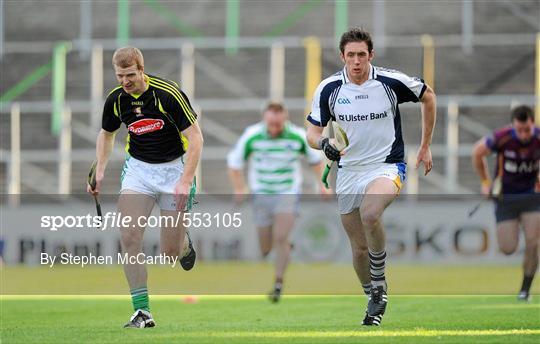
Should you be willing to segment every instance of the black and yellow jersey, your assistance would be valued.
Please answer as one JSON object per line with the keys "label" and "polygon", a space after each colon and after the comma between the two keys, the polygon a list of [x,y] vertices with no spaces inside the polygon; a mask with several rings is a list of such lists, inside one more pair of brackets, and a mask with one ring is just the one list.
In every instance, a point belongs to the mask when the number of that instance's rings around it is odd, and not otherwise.
{"label": "black and yellow jersey", "polygon": [[128,130],[126,152],[135,158],[150,163],[161,163],[174,160],[183,155],[187,148],[187,140],[181,133],[198,119],[188,99],[175,82],[151,75],[145,75],[148,88],[145,92],[138,96],[131,95],[125,92],[120,85],[111,91],[105,102],[102,121],[102,128],[109,132],[115,132],[123,122]]}

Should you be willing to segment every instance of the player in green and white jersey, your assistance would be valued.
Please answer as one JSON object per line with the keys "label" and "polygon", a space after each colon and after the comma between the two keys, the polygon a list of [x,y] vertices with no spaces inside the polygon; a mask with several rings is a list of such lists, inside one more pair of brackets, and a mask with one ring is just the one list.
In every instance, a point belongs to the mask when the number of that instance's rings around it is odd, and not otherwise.
{"label": "player in green and white jersey", "polygon": [[[269,103],[263,112],[263,121],[246,128],[227,158],[230,178],[233,185],[236,203],[242,202],[247,192],[243,171],[246,162],[249,161],[248,175],[250,191],[253,195],[255,221],[258,228],[260,249],[264,258],[275,248],[275,285],[270,297],[273,302],[279,301],[282,289],[284,273],[288,264],[292,246],[288,238],[293,228],[298,209],[302,183],[301,157],[305,155],[319,181],[323,166],[320,153],[310,147],[306,141],[305,130],[289,122],[287,111],[281,103]],[[325,189],[320,182],[318,188],[322,194],[328,194],[329,190]]]}

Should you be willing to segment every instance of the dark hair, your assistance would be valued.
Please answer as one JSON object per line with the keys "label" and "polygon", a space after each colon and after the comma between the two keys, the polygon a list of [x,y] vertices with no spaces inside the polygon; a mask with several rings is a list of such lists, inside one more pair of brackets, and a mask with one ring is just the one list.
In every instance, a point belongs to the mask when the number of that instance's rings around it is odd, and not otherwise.
{"label": "dark hair", "polygon": [[351,42],[365,42],[368,47],[368,52],[371,53],[373,49],[373,44],[372,39],[370,33],[362,28],[355,27],[342,34],[339,45],[339,48],[342,54],[344,54],[344,50],[346,45]]}
{"label": "dark hair", "polygon": [[513,109],[511,113],[511,119],[512,121],[516,120],[520,122],[525,122],[529,119],[533,120],[534,122],[534,115],[533,111],[531,107],[525,105],[521,105]]}
{"label": "dark hair", "polygon": [[268,111],[275,112],[285,112],[286,110],[283,104],[282,104],[278,102],[269,102],[266,106],[263,111],[263,113]]}

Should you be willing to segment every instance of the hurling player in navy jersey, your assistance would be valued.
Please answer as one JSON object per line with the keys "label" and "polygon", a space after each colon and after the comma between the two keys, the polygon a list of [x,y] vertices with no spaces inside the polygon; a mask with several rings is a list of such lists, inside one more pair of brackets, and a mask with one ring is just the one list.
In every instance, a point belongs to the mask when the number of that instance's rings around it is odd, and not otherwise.
{"label": "hurling player in navy jersey", "polygon": [[[112,150],[116,131],[124,124],[128,131],[126,150],[127,154],[121,177],[121,187],[118,205],[119,213],[126,219],[131,218],[130,222],[120,230],[122,253],[130,258],[129,262],[124,264],[124,272],[130,288],[134,313],[130,320],[124,327],[138,328],[153,327],[155,323],[150,312],[147,284],[147,270],[144,261],[130,257],[141,257],[146,220],[150,215],[155,203],[159,205],[162,216],[177,219],[184,211],[188,211],[194,194],[194,175],[201,153],[203,142],[201,131],[196,121],[197,117],[185,95],[175,82],[145,73],[143,56],[139,49],[125,46],[114,53],[112,61],[116,77],[119,85],[110,92],[105,102],[101,130],[98,135],[96,147],[96,186],[94,190],[87,184],[87,191],[95,195],[100,193],[108,160]],[[182,221],[167,221],[161,229],[160,247],[162,255],[175,262],[179,258],[183,269],[190,270],[195,262],[195,251],[184,227]]]}
{"label": "hurling player in navy jersey", "polygon": [[[501,251],[508,255],[514,253],[518,247],[520,226],[523,230],[525,239],[525,248],[523,264],[524,276],[518,299],[526,301],[530,300],[530,289],[535,273],[538,268],[540,231],[540,196],[539,192],[540,130],[535,124],[532,107],[520,106],[514,109],[511,114],[511,125],[494,131],[493,133],[477,142],[473,150],[473,164],[481,180],[481,190],[483,195],[490,196],[495,199],[498,244]],[[486,161],[486,156],[494,152],[497,156],[495,170],[495,184],[490,177]]]}
{"label": "hurling player in navy jersey", "polygon": [[[307,138],[311,147],[322,150],[328,159],[339,162],[336,184],[336,191],[341,220],[351,244],[354,269],[368,298],[368,305],[362,325],[379,325],[387,305],[387,286],[385,274],[386,250],[386,240],[382,220],[383,212],[397,197],[405,179],[406,167],[399,104],[407,102],[420,102],[422,114],[422,138],[417,156],[416,167],[423,163],[425,175],[431,171],[433,164],[430,148],[436,115],[436,97],[434,92],[422,79],[409,76],[397,71],[372,65],[374,51],[371,36],[366,30],[355,28],[343,33],[339,46],[344,68],[321,82],[314,94],[311,112],[307,117],[308,123]],[[342,152],[333,147],[328,137],[322,136],[323,130],[330,120],[337,122],[346,134],[349,144]]]}

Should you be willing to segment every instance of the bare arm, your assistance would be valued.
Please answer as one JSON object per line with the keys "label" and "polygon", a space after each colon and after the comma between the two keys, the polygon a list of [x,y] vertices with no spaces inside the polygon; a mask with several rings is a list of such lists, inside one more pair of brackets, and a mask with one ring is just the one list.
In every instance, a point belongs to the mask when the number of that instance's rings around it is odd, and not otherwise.
{"label": "bare arm", "polygon": [[187,139],[189,143],[189,146],[186,152],[186,156],[183,174],[178,183],[182,185],[187,186],[189,190],[193,181],[196,169],[200,159],[203,145],[203,138],[202,133],[199,126],[197,122],[194,122],[192,125],[185,129],[182,133]]}
{"label": "bare arm", "polygon": [[431,153],[429,146],[431,145],[433,132],[436,120],[436,96],[433,90],[426,84],[427,88],[422,97],[421,102],[422,124],[422,135],[420,147],[417,156],[416,169],[422,163],[424,164],[425,176],[431,171],[433,164]]}
{"label": "bare arm", "polygon": [[435,125],[436,119],[436,96],[433,90],[428,86],[425,91],[421,100],[422,124],[422,137],[421,146],[427,146],[431,145],[432,139],[433,130]]}
{"label": "bare arm", "polygon": [[482,186],[482,194],[489,194],[489,189],[491,185],[491,181],[488,169],[487,162],[486,158],[491,152],[489,148],[486,144],[485,139],[481,139],[474,145],[472,155],[472,160],[473,166],[475,170],[479,176],[481,180]]}
{"label": "bare arm", "polygon": [[320,142],[324,128],[320,127],[308,122],[307,131],[307,140],[309,145],[313,148],[321,151]]}
{"label": "bare arm", "polygon": [[236,206],[239,206],[245,201],[248,190],[246,186],[243,170],[234,168],[229,168],[228,171],[230,180],[232,184],[233,188],[233,200]]}
{"label": "bare arm", "polygon": [[238,195],[246,193],[246,184],[245,182],[243,170],[239,169],[229,168],[228,170],[229,178],[231,182],[233,187],[233,191],[235,195]]}
{"label": "bare arm", "polygon": [[104,178],[104,175],[107,164],[114,146],[114,139],[117,132],[109,132],[103,129],[102,128],[98,134],[96,145],[96,157],[97,161],[96,170],[96,187],[93,191],[87,183],[87,192],[96,195],[100,193],[101,189],[101,185]]}
{"label": "bare arm", "polygon": [[176,206],[178,211],[184,211],[191,189],[196,169],[201,155],[203,144],[203,135],[196,121],[192,125],[185,129],[182,133],[187,139],[189,143],[185,156],[186,156],[184,167],[184,170],[181,177],[175,185],[174,194],[176,201]]}

